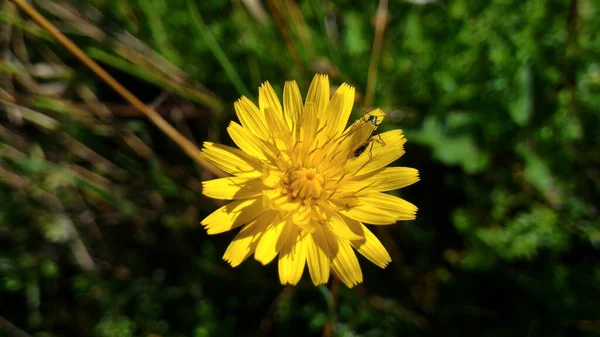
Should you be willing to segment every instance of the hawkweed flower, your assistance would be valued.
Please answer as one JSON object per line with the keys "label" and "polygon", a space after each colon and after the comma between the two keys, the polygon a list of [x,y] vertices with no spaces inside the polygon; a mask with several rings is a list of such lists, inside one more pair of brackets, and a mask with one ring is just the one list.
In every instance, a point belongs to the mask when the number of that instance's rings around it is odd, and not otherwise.
{"label": "hawkweed flower", "polygon": [[332,270],[349,288],[362,282],[363,277],[354,249],[382,269],[392,260],[382,244],[364,224],[385,225],[415,218],[417,209],[415,205],[393,195],[382,193],[411,185],[419,180],[417,169],[402,167],[386,167],[404,154],[403,145],[406,141],[400,129],[373,135],[386,114],[378,109],[364,115],[346,128],[354,102],[354,88],[343,83],[330,98],[329,78],[325,75],[315,75],[304,102],[295,81],[285,82],[282,105],[271,85],[266,81],[259,89],[258,107],[244,96],[235,103],[235,110],[241,124],[231,122],[227,131],[239,149],[209,142],[204,143],[201,156],[232,176],[203,182],[203,194],[209,197],[233,201],[207,216],[202,223],[209,234],[218,234],[243,226],[222,257],[235,268],[253,253],[255,259],[265,266],[278,256],[278,269],[281,284],[298,284],[306,264],[314,285],[326,283]]}

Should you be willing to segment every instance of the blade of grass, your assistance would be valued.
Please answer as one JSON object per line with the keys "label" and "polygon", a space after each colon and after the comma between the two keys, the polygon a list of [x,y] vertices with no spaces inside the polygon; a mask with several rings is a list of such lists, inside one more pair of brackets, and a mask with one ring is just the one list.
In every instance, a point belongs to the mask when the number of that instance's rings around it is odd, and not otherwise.
{"label": "blade of grass", "polygon": [[49,13],[56,17],[61,19],[65,22],[70,23],[71,27],[80,33],[99,42],[105,39],[106,35],[101,29],[85,20],[87,17],[70,4],[65,1],[54,1],[38,0],[34,2]]}
{"label": "blade of grass", "polygon": [[303,73],[302,70],[303,69],[299,51],[298,50],[291,35],[286,26],[286,19],[282,10],[279,0],[276,1],[270,0],[267,2],[277,27],[283,38],[285,42],[287,48],[294,62],[296,69],[299,73]]}
{"label": "blade of grass", "polygon": [[301,11],[297,2],[288,0],[286,0],[284,5],[287,10],[289,17],[289,22],[293,30],[296,34],[304,47],[307,48],[312,45],[312,39],[308,27]]}
{"label": "blade of grass", "polygon": [[10,25],[18,28],[40,38],[50,41],[53,41],[52,36],[45,31],[30,23],[19,18],[20,17],[11,16],[8,12],[0,11],[0,22],[4,22]]}
{"label": "blade of grass", "polygon": [[262,24],[265,24],[267,20],[267,14],[264,9],[260,1],[258,0],[242,0],[242,2],[247,8],[254,18]]}
{"label": "blade of grass", "polygon": [[[178,67],[131,34],[126,32],[116,33],[113,42],[111,39],[111,44],[114,44],[113,51],[130,62],[138,65],[148,67],[151,71],[159,73],[163,76],[172,80],[176,83],[183,83],[187,82],[189,77],[187,73]],[[208,89],[202,88],[203,91],[208,92]],[[210,95],[216,95],[211,92]]]}
{"label": "blade of grass", "polygon": [[183,149],[187,155],[208,170],[217,176],[224,177],[226,174],[201,157],[199,155],[201,150],[194,144],[182,135],[162,118],[159,114],[140,100],[117,81],[54,26],[36,10],[24,0],[11,0],[14,2],[35,21],[46,30],[61,44],[104,81],[127,101],[143,113],[163,132]]}
{"label": "blade of grass", "polygon": [[140,8],[148,18],[149,28],[153,38],[162,54],[170,61],[178,65],[181,65],[181,61],[179,55],[175,52],[166,32],[161,18],[165,8],[168,5],[163,1],[153,1],[148,3],[144,6],[140,6]]}
{"label": "blade of grass", "polygon": [[118,180],[122,181],[128,178],[128,172],[83,144],[75,139],[66,134],[63,134],[60,140],[71,153],[85,161],[89,162],[91,164],[99,171],[107,174]]}
{"label": "blade of grass", "polygon": [[249,91],[245,86],[239,75],[225,53],[220,47],[218,43],[210,32],[203,19],[197,6],[194,1],[186,0],[194,23],[198,32],[203,38],[205,42],[223,68],[227,76],[234,86],[240,95],[244,95],[249,98],[252,98]]}
{"label": "blade of grass", "polygon": [[25,192],[33,199],[45,205],[53,211],[53,213],[62,218],[69,234],[70,240],[69,246],[77,262],[83,270],[95,270],[95,265],[85,245],[71,219],[64,215],[64,207],[61,201],[53,194],[39,187],[28,179],[19,174],[17,174],[4,168],[0,164],[0,181],[4,181],[8,185],[19,191]]}
{"label": "blade of grass", "polygon": [[219,111],[222,109],[222,104],[218,99],[194,90],[182,86],[174,82],[161,77],[157,75],[120,58],[112,55],[96,48],[90,48],[87,52],[90,57],[118,69],[131,75],[137,77],[162,88],[168,91],[173,92],[183,97],[204,105],[214,110]]}
{"label": "blade of grass", "polygon": [[[10,44],[12,39],[12,26],[7,24],[5,25],[0,25],[0,73],[4,72],[2,69],[5,63],[10,70],[11,66],[10,60],[11,58]],[[7,73],[9,74],[0,77],[0,88],[3,88],[12,94],[13,88],[13,78],[11,73]],[[2,7],[1,11],[9,15],[15,15],[16,11],[16,7],[11,2],[5,2]]]}
{"label": "blade of grass", "polygon": [[47,130],[51,130],[52,131],[57,129],[59,122],[56,120],[34,110],[20,106],[4,100],[0,99],[0,107],[3,106],[7,109],[18,109],[22,115],[23,119],[33,123]]}
{"label": "blade of grass", "polygon": [[10,63],[5,61],[0,61],[0,74],[13,75],[23,75],[27,74],[25,69],[24,69],[16,64],[11,62]]}
{"label": "blade of grass", "polygon": [[388,18],[388,0],[380,0],[375,20],[375,33],[370,63],[368,73],[367,87],[365,95],[364,106],[367,107],[371,107],[373,103],[377,78],[378,67],[382,49],[383,37]]}
{"label": "blade of grass", "polygon": [[[322,6],[319,4],[319,0],[311,0],[310,3],[319,24],[321,31],[322,36],[328,36],[327,29],[325,22],[325,15],[323,12]],[[336,67],[340,67],[340,55],[337,48],[331,43],[327,43],[327,50],[330,58]]]}

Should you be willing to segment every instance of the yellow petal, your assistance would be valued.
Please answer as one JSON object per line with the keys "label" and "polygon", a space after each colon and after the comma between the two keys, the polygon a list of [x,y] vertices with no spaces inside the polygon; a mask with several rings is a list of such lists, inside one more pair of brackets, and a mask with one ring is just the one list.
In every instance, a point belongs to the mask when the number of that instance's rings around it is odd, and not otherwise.
{"label": "yellow petal", "polygon": [[296,285],[301,278],[307,258],[308,241],[310,234],[306,233],[302,233],[297,229],[293,227],[291,230],[290,236],[286,242],[283,245],[279,255],[278,270],[281,284],[285,285],[286,284]]}
{"label": "yellow petal", "polygon": [[244,152],[248,155],[262,160],[272,159],[274,155],[269,143],[263,141],[236,122],[231,122],[227,129],[230,136],[236,145]]}
{"label": "yellow petal", "polygon": [[327,75],[320,74],[316,74],[313,79],[309,87],[306,99],[305,104],[310,102],[315,104],[316,110],[318,114],[317,116],[320,120],[327,118],[324,116],[325,108],[329,102],[330,94],[330,89],[328,77]]}
{"label": "yellow petal", "polygon": [[354,240],[359,240],[363,237],[359,235],[350,228],[348,223],[336,212],[330,214],[327,222],[328,227],[335,236],[340,238]]}
{"label": "yellow petal", "polygon": [[347,217],[341,214],[339,214],[340,216],[344,221],[348,227],[354,234],[360,238],[359,241],[364,239],[365,234],[364,233],[363,229],[364,225],[360,222],[356,220]]}
{"label": "yellow petal", "polygon": [[353,206],[348,209],[339,210],[341,214],[357,221],[363,222],[376,225],[386,225],[393,224],[397,221],[395,217],[392,213],[380,210],[375,208],[372,204],[368,204],[362,203],[362,199],[360,205]]}
{"label": "yellow petal", "polygon": [[284,98],[283,96],[284,112],[286,122],[295,137],[298,137],[298,122],[302,116],[303,110],[302,97],[298,86],[295,81],[286,81],[284,87]]}
{"label": "yellow petal", "polygon": [[381,168],[393,162],[402,156],[405,152],[403,146],[406,141],[402,133],[402,130],[393,130],[381,134],[372,138],[373,145],[366,150],[356,158],[351,158],[346,165],[346,171],[356,175],[366,174]]}
{"label": "yellow petal", "polygon": [[239,149],[219,144],[215,144],[210,142],[203,142],[203,148],[200,154],[202,157],[209,161],[220,169],[227,173],[237,175],[252,176],[257,177],[262,175],[262,163],[255,158],[249,156]]}
{"label": "yellow petal", "polygon": [[327,126],[326,134],[331,136],[331,138],[336,136],[342,134],[347,123],[354,103],[355,91],[354,87],[350,86],[345,83],[343,83],[336,91],[329,102],[325,110],[328,118],[322,122]]}
{"label": "yellow petal", "polygon": [[331,251],[330,244],[325,235],[323,228],[317,225],[315,232],[308,236],[307,249],[308,249],[307,260],[308,267],[312,281],[316,285],[327,283],[330,275],[330,264],[333,257]]}
{"label": "yellow petal", "polygon": [[340,239],[337,245],[337,252],[332,262],[332,268],[335,273],[344,284],[350,288],[362,282],[363,278],[362,272],[359,263],[353,250],[348,240]]}
{"label": "yellow petal", "polygon": [[358,180],[362,183],[379,192],[389,191],[399,189],[414,184],[420,180],[418,170],[406,167],[386,167],[373,174],[369,174],[352,178]]}
{"label": "yellow petal", "polygon": [[[370,208],[375,212],[390,214],[397,220],[411,220],[415,219],[418,208],[410,202],[392,195],[383,193],[375,192],[377,193],[371,193],[360,197],[360,203]],[[368,223],[368,221],[363,221]]]}
{"label": "yellow petal", "polygon": [[299,204],[296,208],[292,214],[292,221],[294,224],[311,233],[315,231],[316,227],[311,218],[312,208],[303,204]]}
{"label": "yellow petal", "polygon": [[316,105],[311,102],[307,102],[304,107],[303,112],[300,123],[301,124],[300,139],[301,145],[303,149],[304,153],[307,153],[317,145],[313,144],[317,131],[318,123]]}
{"label": "yellow petal", "polygon": [[[344,83],[338,89],[326,106],[324,111],[318,113],[318,120],[319,124],[316,135],[314,148],[318,149],[331,140],[339,136],[342,132],[337,130],[338,124],[341,124],[342,131],[348,119],[352,106],[354,94],[354,89]],[[343,122],[340,123],[340,118],[345,118]],[[329,151],[325,150],[324,149],[323,155]]]}
{"label": "yellow petal", "polygon": [[277,210],[281,212],[290,212],[295,211],[298,206],[297,203],[290,202],[290,196],[287,194],[283,194],[280,189],[275,188],[263,191],[263,204],[265,208]]}
{"label": "yellow petal", "polygon": [[271,107],[267,107],[265,110],[265,117],[269,126],[272,137],[274,137],[274,145],[282,152],[291,149],[293,146],[291,134],[284,119],[280,112],[277,111]]}
{"label": "yellow petal", "polygon": [[277,255],[287,240],[291,232],[291,230],[294,225],[284,219],[276,218],[274,222],[270,225],[268,227],[261,238],[258,244],[254,255],[255,259],[265,265],[271,262]]}
{"label": "yellow petal", "polygon": [[281,104],[277,95],[272,87],[268,81],[265,81],[259,88],[259,105],[260,111],[264,112],[266,108],[271,108],[278,112],[283,118],[283,113],[282,109]]}
{"label": "yellow petal", "polygon": [[252,199],[247,199],[234,201],[226,205],[221,207],[202,220],[201,223],[205,228],[209,235],[225,232],[254,220],[259,214],[263,212],[262,201],[258,198],[254,198]]}
{"label": "yellow petal", "polygon": [[251,133],[264,140],[267,140],[269,135],[268,128],[266,124],[264,114],[254,104],[254,103],[247,98],[243,96],[233,104],[238,117],[243,127],[247,128]]}
{"label": "yellow petal", "polygon": [[[335,196],[350,195],[355,196],[355,195],[359,196],[369,192],[376,191],[372,186],[376,184],[372,181],[368,181],[368,179],[357,181],[359,180],[353,180],[345,181],[337,186],[336,187]],[[351,179],[360,179],[355,177]]]}
{"label": "yellow petal", "polygon": [[277,213],[275,212],[265,212],[258,217],[257,219],[243,227],[230,244],[224,254],[223,259],[229,263],[233,267],[235,267],[242,263],[245,259],[253,253],[259,240],[267,226],[269,225]]}
{"label": "yellow petal", "polygon": [[352,246],[361,254],[367,258],[370,261],[381,268],[385,268],[391,261],[391,257],[385,248],[379,240],[368,228],[361,224],[364,235],[364,240],[355,240],[351,241]]}
{"label": "yellow petal", "polygon": [[260,179],[252,177],[228,177],[224,178],[220,178],[202,182],[203,189],[202,193],[210,198],[231,200],[236,199],[245,199],[261,195],[263,190],[265,187]]}

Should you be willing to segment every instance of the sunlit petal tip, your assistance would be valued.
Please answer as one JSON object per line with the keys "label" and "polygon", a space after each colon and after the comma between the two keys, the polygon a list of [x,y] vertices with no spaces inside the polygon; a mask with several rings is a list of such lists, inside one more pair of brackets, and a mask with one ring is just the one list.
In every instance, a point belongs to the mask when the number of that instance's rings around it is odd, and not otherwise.
{"label": "sunlit petal tip", "polygon": [[319,228],[312,234],[306,236],[309,238],[307,245],[308,254],[307,255],[307,263],[311,279],[314,285],[318,285],[327,283],[330,275],[332,254],[330,250],[330,243],[323,229]]}
{"label": "sunlit petal tip", "polygon": [[330,95],[330,89],[328,76],[324,74],[317,74],[313,79],[309,87],[305,102],[305,103],[312,103],[316,105],[317,112],[324,112],[325,107],[329,101]]}
{"label": "sunlit petal tip", "polygon": [[264,112],[268,108],[274,109],[277,113],[281,114],[282,110],[281,103],[278,96],[273,88],[269,82],[265,80],[259,88],[259,105],[260,111]]}
{"label": "sunlit petal tip", "polygon": [[[382,117],[386,116],[386,114],[382,109],[378,108],[377,108],[373,110],[369,112],[368,111],[368,115],[378,117]],[[399,133],[402,133],[402,130],[400,129],[398,129]]]}
{"label": "sunlit petal tip", "polygon": [[230,265],[230,266],[235,268],[236,267],[240,265],[243,261],[243,259],[237,259],[237,260],[230,256],[225,255],[221,258],[226,262]]}
{"label": "sunlit petal tip", "polygon": [[281,284],[287,284],[296,285],[300,280],[304,270],[307,258],[307,235],[302,235],[298,229],[292,228],[289,236],[283,245],[279,254],[278,269]]}
{"label": "sunlit petal tip", "polygon": [[418,208],[417,207],[407,202],[407,204],[409,204],[413,207],[412,208],[408,208],[404,213],[399,215],[399,216],[395,219],[399,221],[406,220],[415,220],[418,212]]}
{"label": "sunlit petal tip", "polygon": [[336,245],[337,251],[332,261],[332,268],[336,276],[347,286],[351,288],[357,284],[362,283],[363,279],[362,271],[357,258],[351,246],[350,241],[342,239],[338,239]]}

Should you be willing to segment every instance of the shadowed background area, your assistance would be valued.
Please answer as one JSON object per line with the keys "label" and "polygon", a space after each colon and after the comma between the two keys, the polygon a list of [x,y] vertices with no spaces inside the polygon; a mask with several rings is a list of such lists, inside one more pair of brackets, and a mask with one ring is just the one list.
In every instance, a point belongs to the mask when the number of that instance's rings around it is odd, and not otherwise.
{"label": "shadowed background area", "polygon": [[281,96],[284,80],[296,79],[304,95],[315,73],[328,73],[333,91],[344,81],[357,88],[353,119],[378,106],[388,113],[380,131],[402,128],[407,136],[406,153],[395,165],[418,168],[422,181],[397,193],[419,207],[417,220],[372,228],[394,260],[384,271],[360,257],[365,283],[350,290],[335,282],[314,288],[306,272],[298,287],[281,287],[275,262],[265,268],[251,258],[235,269],[220,259],[236,231],[208,237],[199,221],[224,203],[203,197],[201,181],[213,178],[145,118],[110,89],[9,1],[0,3],[0,336],[96,336],[100,337],[159,336],[491,336],[591,336],[600,333],[600,89],[600,2],[591,0],[410,0],[398,1],[301,0],[62,1],[34,0],[33,5],[123,84],[197,145],[205,141],[233,144],[224,129],[235,116],[232,103],[243,94],[256,102],[258,86],[267,79]]}

